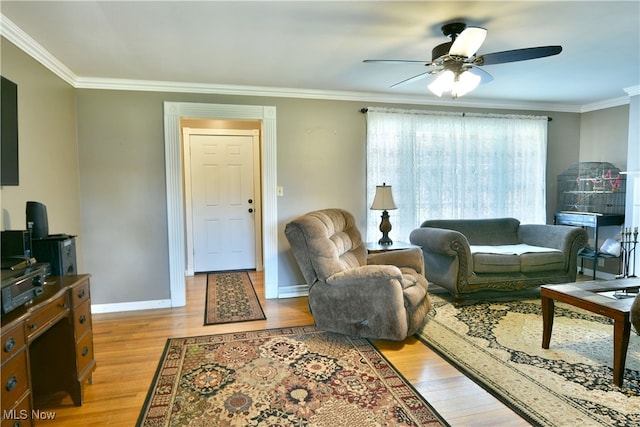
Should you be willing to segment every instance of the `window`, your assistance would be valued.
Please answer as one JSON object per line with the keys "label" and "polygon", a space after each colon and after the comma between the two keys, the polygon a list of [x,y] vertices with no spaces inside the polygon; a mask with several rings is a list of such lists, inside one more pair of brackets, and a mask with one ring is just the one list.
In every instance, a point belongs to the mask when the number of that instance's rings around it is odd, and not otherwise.
{"label": "window", "polygon": [[[385,183],[392,186],[394,199],[398,209],[390,212],[393,229],[389,235],[395,240],[408,240],[409,233],[426,219],[481,218],[512,216],[524,223],[546,223],[546,184],[545,180],[547,129],[547,117],[535,116],[444,113],[402,110],[379,109],[375,108],[367,111],[367,206],[371,206],[376,186]],[[379,235],[380,212],[369,210],[367,226],[367,241],[378,241]]]}

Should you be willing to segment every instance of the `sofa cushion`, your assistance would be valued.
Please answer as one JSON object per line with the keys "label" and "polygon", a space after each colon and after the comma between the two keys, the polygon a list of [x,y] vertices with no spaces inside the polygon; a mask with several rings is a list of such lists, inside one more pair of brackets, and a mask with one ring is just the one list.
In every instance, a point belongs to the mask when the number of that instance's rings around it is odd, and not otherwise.
{"label": "sofa cushion", "polygon": [[525,253],[520,256],[521,272],[539,272],[559,270],[563,270],[565,267],[565,258],[563,253],[558,250],[550,250],[550,252],[539,252]]}
{"label": "sofa cushion", "polygon": [[520,272],[521,269],[519,256],[514,254],[486,253],[472,253],[473,261],[473,271],[476,273],[501,273]]}
{"label": "sofa cushion", "polygon": [[498,273],[521,272],[531,272],[560,270],[564,268],[565,259],[563,253],[559,250],[551,248],[521,244],[513,245],[471,245],[470,247],[473,259],[473,270],[477,273]]}

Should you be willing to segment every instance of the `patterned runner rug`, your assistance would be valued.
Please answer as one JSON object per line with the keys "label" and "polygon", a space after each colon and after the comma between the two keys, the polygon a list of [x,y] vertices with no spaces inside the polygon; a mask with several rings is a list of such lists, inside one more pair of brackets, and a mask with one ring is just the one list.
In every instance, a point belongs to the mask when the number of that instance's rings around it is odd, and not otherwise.
{"label": "patterned runner rug", "polygon": [[207,276],[207,283],[204,325],[257,320],[262,320],[266,318],[263,311],[250,278],[247,272],[224,272],[220,273],[209,273]]}
{"label": "patterned runner rug", "polygon": [[395,369],[368,340],[320,331],[310,326],[172,339],[168,341],[138,421],[138,426],[316,426],[321,427],[350,426],[437,426],[448,425]]}
{"label": "patterned runner rug", "polygon": [[542,327],[541,304],[539,299],[483,302],[455,307],[444,294],[431,296],[437,313],[429,319],[417,336],[463,372],[528,420],[534,425],[551,426],[640,426],[640,337],[632,332],[627,357],[623,387],[617,387],[612,383],[613,328],[611,320],[556,301],[554,323],[549,350],[542,349]]}

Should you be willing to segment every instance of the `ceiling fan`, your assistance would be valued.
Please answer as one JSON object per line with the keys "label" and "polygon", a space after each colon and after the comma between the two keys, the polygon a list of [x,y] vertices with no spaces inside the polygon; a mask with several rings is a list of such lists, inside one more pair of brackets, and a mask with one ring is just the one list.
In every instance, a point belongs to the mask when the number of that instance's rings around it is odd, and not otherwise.
{"label": "ceiling fan", "polygon": [[390,86],[395,87],[413,82],[426,77],[437,76],[428,86],[431,91],[438,96],[450,91],[453,98],[457,98],[473,90],[481,83],[487,83],[493,80],[492,76],[480,67],[484,66],[535,59],[559,54],[562,50],[562,46],[546,46],[526,48],[476,55],[478,50],[486,38],[487,30],[480,27],[467,27],[466,23],[458,22],[444,24],[441,29],[444,35],[452,40],[432,48],[432,61],[416,60],[386,60],[372,59],[364,60],[365,63],[386,63],[390,64],[407,63],[423,63],[429,70]]}

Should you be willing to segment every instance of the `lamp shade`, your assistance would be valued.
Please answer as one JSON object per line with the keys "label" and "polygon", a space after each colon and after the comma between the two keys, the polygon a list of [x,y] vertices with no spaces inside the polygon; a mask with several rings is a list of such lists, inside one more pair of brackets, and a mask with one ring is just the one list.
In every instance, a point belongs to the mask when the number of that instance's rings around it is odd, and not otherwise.
{"label": "lamp shade", "polygon": [[375,210],[393,210],[397,209],[393,198],[392,191],[392,186],[387,186],[384,182],[382,186],[376,186],[376,191],[373,203],[370,209]]}

